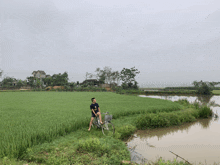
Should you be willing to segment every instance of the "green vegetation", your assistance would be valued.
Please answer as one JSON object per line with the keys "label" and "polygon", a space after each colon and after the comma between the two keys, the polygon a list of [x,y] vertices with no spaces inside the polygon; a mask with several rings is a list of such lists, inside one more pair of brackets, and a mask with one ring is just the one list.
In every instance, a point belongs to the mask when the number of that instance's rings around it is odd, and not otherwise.
{"label": "green vegetation", "polygon": [[220,90],[214,90],[211,92],[215,95],[220,95]]}
{"label": "green vegetation", "polygon": [[213,90],[215,86],[216,85],[220,83],[218,82],[204,82],[201,80],[200,82],[194,81],[193,84],[196,89],[197,93],[197,94],[204,95],[211,95]]}
{"label": "green vegetation", "polygon": [[144,113],[148,111],[174,111],[180,109],[180,105],[176,103],[172,103],[171,101],[159,100],[153,100],[149,98],[143,98],[118,95],[113,93],[91,92],[25,92],[8,92],[0,94],[0,103],[1,105],[0,110],[1,114],[0,119],[1,121],[0,130],[3,136],[0,137],[0,155],[3,156],[19,157],[21,153],[23,153],[26,148],[47,141],[52,141],[58,136],[62,136],[68,133],[87,126],[90,119],[90,112],[89,105],[91,104],[90,99],[93,97],[99,98],[97,102],[101,102],[100,107],[102,112],[108,111],[113,114],[114,119],[124,116],[141,113]]}
{"label": "green vegetation", "polygon": [[[130,154],[126,146],[121,140],[125,140],[139,128],[139,121],[143,116],[152,118],[150,123],[142,123],[141,127],[164,126],[169,126],[165,123],[170,116],[172,122],[168,124],[175,124],[193,121],[199,116],[207,116],[210,109],[203,108],[199,105],[192,105],[183,100],[175,103],[171,101],[148,98],[144,98],[126,95],[118,95],[114,93],[104,92],[8,92],[4,93],[0,93],[0,114],[0,118],[1,122],[0,127],[0,142],[0,156],[5,164],[14,163],[19,165],[23,163],[34,164],[40,163],[47,164],[121,164],[122,160],[130,161]],[[112,124],[114,123],[116,131],[114,137],[104,137],[100,129],[93,129],[89,132],[87,131],[90,118],[90,112],[89,107],[91,97],[96,97],[97,101],[100,105],[101,112],[110,112],[113,116]],[[163,164],[163,160],[159,160],[159,164]],[[199,113],[196,111],[203,112],[205,113]]]}
{"label": "green vegetation", "polygon": [[[2,82],[0,82],[0,88],[6,90],[12,90],[19,89],[22,87],[26,88],[30,88],[39,91],[46,90],[47,87],[61,86],[64,87],[64,91],[87,91],[89,90],[94,91],[93,87],[97,86],[102,87],[102,85],[110,87],[119,87],[119,82],[122,81],[121,89],[138,89],[138,85],[137,87],[138,82],[136,81],[135,80],[135,76],[140,73],[137,69],[133,69],[136,67],[130,68],[132,69],[124,68],[123,68],[121,72],[117,71],[111,71],[113,70],[109,67],[104,67],[103,71],[99,68],[96,69],[96,74],[94,74],[86,72],[85,80],[81,83],[80,84],[78,80],[75,84],[75,82],[68,82],[69,78],[68,77],[68,73],[66,72],[57,74],[53,74],[52,76],[48,75],[43,71],[34,71],[32,72],[33,76],[31,76],[27,77],[24,81],[9,77],[4,77]],[[78,88],[79,87],[83,89],[81,90],[76,88]],[[1,70],[0,75],[1,76],[2,76],[2,72]],[[91,79],[91,78],[95,77],[95,79]],[[103,89],[97,89],[99,91]],[[83,90],[85,89],[83,88],[89,88],[87,89]],[[87,78],[90,78],[88,81]]]}

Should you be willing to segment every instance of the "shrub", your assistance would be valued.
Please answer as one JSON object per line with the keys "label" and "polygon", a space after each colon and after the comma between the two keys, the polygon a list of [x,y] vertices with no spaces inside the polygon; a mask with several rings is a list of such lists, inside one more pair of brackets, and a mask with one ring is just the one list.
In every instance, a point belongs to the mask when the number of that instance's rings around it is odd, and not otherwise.
{"label": "shrub", "polygon": [[204,118],[208,118],[208,116],[212,116],[212,112],[213,113],[211,109],[209,107],[205,106],[204,106],[200,108],[199,111],[199,117]]}
{"label": "shrub", "polygon": [[151,122],[152,114],[148,114],[141,116],[138,118],[137,119],[135,122],[136,127],[139,129],[147,129],[145,128],[150,127]]}
{"label": "shrub", "polygon": [[80,140],[78,145],[77,148],[78,151],[83,151],[94,152],[99,150],[101,146],[100,147],[100,142],[98,138],[89,138],[85,140]]}
{"label": "shrub", "polygon": [[174,113],[170,113],[169,116],[170,125],[180,125],[181,124],[180,117],[178,114]]}
{"label": "shrub", "polygon": [[160,127],[167,127],[171,125],[179,125],[184,122],[190,122],[195,121],[195,118],[198,117],[198,113],[197,112],[181,111],[183,112],[179,112],[161,113],[156,113],[148,114],[138,117],[135,122],[136,127],[139,129],[153,128]]}
{"label": "shrub", "polygon": [[136,131],[136,127],[131,125],[125,125],[116,129],[118,131],[116,132],[120,134],[118,137],[118,138],[123,140],[128,137],[133,133]]}
{"label": "shrub", "polygon": [[188,100],[186,99],[181,99],[177,101],[174,101],[180,104],[185,106],[189,106],[190,104]]}

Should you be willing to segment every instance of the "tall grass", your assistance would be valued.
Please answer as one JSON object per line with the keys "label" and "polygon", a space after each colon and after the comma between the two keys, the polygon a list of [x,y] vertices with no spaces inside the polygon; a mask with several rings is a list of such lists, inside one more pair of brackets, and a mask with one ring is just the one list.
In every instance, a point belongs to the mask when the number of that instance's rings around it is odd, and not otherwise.
{"label": "tall grass", "polygon": [[188,100],[186,99],[181,99],[183,100],[174,101],[177,103],[184,106],[186,109],[178,111],[173,111],[168,113],[164,112],[161,112],[153,114],[153,113],[146,114],[141,116],[136,119],[135,124],[138,129],[154,128],[161,127],[168,127],[171,125],[179,125],[186,122],[192,122],[196,120],[198,118],[207,118],[213,115],[211,108],[206,105],[201,105],[197,102],[190,104]]}
{"label": "tall grass", "polygon": [[91,116],[90,106],[92,97],[96,97],[97,102],[100,106],[101,112],[105,112],[107,111],[113,114],[113,118],[118,118],[122,116],[151,112],[155,113],[161,111],[176,111],[182,107],[178,104],[170,101],[148,98],[141,98],[139,97],[118,95],[114,93],[92,92],[5,92],[0,94],[0,138],[0,157],[18,158],[25,152],[28,147],[46,142],[50,142],[59,136],[62,136],[83,127],[88,127]]}

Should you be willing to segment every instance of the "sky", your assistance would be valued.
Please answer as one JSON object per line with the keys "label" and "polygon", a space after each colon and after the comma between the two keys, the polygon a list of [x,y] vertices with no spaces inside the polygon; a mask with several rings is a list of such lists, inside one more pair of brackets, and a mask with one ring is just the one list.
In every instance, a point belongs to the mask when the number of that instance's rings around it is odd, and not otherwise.
{"label": "sky", "polygon": [[220,81],[220,2],[219,0],[186,0],[182,1],[170,0],[157,0],[153,1],[147,0],[113,0],[109,1],[103,0],[82,0],[78,1],[72,0],[37,0],[33,1],[27,0],[0,0],[0,69],[3,70],[3,77],[8,76],[23,80],[32,75],[32,71],[42,70],[50,75],[67,72],[69,76],[69,82],[84,81],[86,72],[94,74],[97,67],[102,69],[106,66],[112,68],[112,71],[120,71],[124,68],[134,68],[141,72],[135,77],[139,87],[189,86],[193,81]]}

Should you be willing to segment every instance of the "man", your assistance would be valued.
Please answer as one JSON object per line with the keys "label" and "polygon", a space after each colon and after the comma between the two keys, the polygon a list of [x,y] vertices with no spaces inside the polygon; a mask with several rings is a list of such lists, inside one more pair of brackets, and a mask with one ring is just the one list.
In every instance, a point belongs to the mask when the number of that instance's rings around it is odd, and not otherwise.
{"label": "man", "polygon": [[98,103],[96,103],[96,99],[94,98],[91,99],[92,103],[90,106],[91,112],[92,113],[91,120],[90,122],[88,131],[90,131],[92,123],[94,119],[98,114],[99,116],[99,117],[101,124],[103,124],[102,121],[100,109]]}

